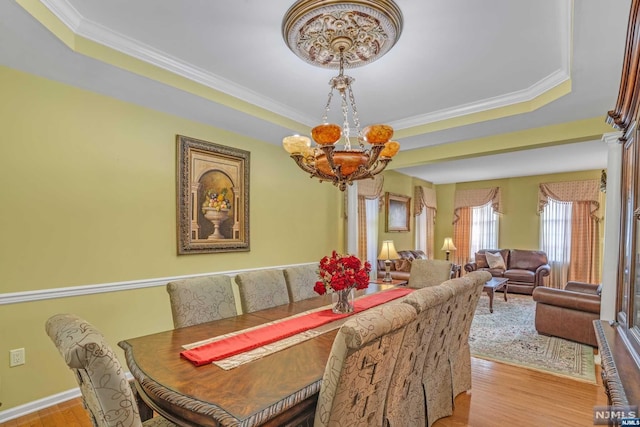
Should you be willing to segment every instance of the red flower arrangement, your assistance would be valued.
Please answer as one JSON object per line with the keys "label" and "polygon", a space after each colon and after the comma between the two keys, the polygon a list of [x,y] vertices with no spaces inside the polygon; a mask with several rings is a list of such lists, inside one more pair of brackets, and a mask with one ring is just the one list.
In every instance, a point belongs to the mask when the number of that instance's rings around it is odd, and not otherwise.
{"label": "red flower arrangement", "polygon": [[347,290],[354,287],[358,290],[365,289],[369,286],[369,274],[371,270],[371,264],[368,262],[362,263],[360,259],[353,255],[341,255],[333,251],[331,257],[326,256],[321,259],[319,265],[319,273],[320,281],[316,282],[314,287],[314,291],[321,295],[325,294],[328,290],[337,291]]}

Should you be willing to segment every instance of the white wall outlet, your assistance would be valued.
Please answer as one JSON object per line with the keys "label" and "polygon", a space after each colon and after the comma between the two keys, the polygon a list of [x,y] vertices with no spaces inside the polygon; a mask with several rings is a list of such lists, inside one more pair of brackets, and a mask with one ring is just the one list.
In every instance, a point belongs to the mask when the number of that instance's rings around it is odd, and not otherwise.
{"label": "white wall outlet", "polygon": [[20,349],[16,349],[10,350],[10,367],[13,367],[25,364],[25,349],[23,348],[18,348]]}

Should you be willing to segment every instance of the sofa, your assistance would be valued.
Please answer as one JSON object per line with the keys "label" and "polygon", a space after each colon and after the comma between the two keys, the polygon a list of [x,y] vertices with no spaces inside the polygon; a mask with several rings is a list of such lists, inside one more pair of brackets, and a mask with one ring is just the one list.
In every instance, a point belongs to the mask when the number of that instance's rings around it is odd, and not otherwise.
{"label": "sofa", "polygon": [[532,295],[534,289],[540,286],[544,286],[544,278],[550,275],[550,269],[547,256],[545,252],[541,251],[514,249],[483,249],[476,252],[474,262],[467,263],[464,267],[466,272],[479,271],[487,271],[491,273],[493,277],[503,277],[509,279],[508,286],[509,292]]}
{"label": "sofa", "polygon": [[[391,266],[390,270],[392,279],[397,280],[409,280],[411,267],[411,262],[415,259],[428,259],[423,250],[402,250],[397,252],[401,259],[391,260]],[[377,278],[384,278],[385,274],[385,259],[377,259]]]}
{"label": "sofa", "polygon": [[540,287],[533,290],[533,299],[536,303],[535,324],[536,329],[540,334],[558,337],[596,347],[597,345],[593,321],[600,319],[601,293],[602,285],[571,281],[566,284],[564,289]]}

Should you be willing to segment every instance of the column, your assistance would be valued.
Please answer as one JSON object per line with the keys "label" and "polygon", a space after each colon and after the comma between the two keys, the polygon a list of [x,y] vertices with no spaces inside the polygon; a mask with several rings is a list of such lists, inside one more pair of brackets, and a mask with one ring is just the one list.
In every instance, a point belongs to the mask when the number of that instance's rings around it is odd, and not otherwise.
{"label": "column", "polygon": [[618,279],[619,251],[620,234],[621,188],[622,146],[619,140],[623,132],[611,132],[603,135],[602,140],[608,145],[607,166],[607,178],[604,221],[604,237],[602,279],[603,287],[601,297],[601,320],[616,320],[616,286]]}

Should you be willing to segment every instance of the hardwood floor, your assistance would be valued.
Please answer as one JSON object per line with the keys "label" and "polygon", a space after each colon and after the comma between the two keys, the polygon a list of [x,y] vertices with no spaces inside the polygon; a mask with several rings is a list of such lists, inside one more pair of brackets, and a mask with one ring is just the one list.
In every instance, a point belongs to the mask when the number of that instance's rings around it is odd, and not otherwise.
{"label": "hardwood floor", "polygon": [[592,384],[499,363],[472,358],[472,391],[458,396],[455,401],[455,407],[453,416],[440,419],[431,427],[453,427],[464,426],[483,427],[506,426],[533,427],[565,427],[572,426],[581,427],[593,425],[593,406],[607,406],[607,401],[600,377],[600,367],[596,365],[597,385]]}
{"label": "hardwood floor", "polygon": [[[606,397],[601,383],[599,366],[596,366],[597,385],[590,384],[495,362],[472,358],[473,390],[469,393],[464,393],[456,397],[454,415],[438,420],[432,427],[458,427],[462,426],[487,427],[514,425],[521,427],[568,427],[573,426],[580,427],[593,425],[593,407],[607,405]],[[91,423],[79,399],[74,399],[2,424],[6,427],[91,427]]]}

